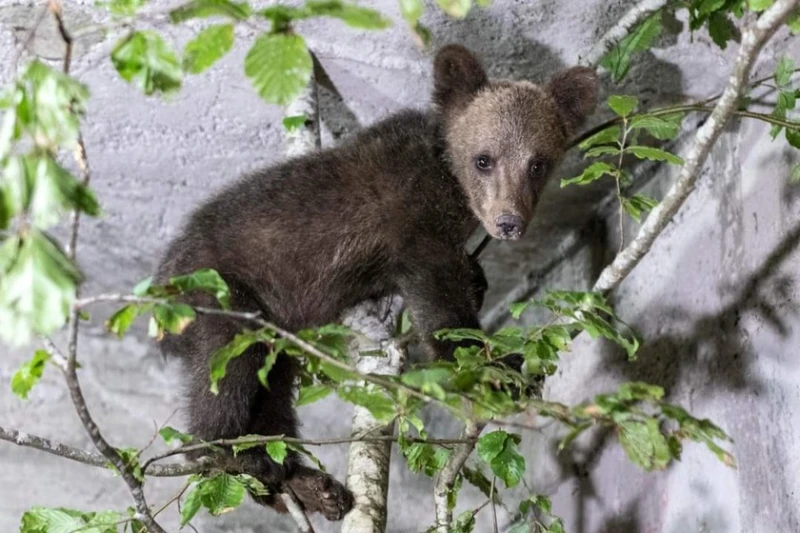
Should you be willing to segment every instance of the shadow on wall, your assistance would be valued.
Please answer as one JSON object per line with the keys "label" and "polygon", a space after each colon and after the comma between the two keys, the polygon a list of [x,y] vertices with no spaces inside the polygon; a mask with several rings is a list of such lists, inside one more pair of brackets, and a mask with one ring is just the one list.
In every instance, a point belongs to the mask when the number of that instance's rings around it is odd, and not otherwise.
{"label": "shadow on wall", "polygon": [[[603,343],[599,367],[607,368],[609,374],[620,376],[619,381],[643,381],[662,386],[667,396],[677,395],[680,387],[688,385],[708,397],[716,391],[740,391],[757,396],[765,392],[766,385],[760,377],[755,366],[758,358],[766,357],[752,343],[749,332],[741,322],[744,317],[758,319],[779,338],[788,339],[798,311],[790,309],[796,280],[782,269],[792,264],[788,260],[800,246],[800,222],[790,229],[767,257],[751,273],[743,283],[734,287],[724,287],[721,291],[731,296],[730,300],[719,312],[698,317],[690,310],[674,307],[649,310],[647,315],[659,317],[659,321],[674,325],[689,324],[684,333],[646,339],[635,362],[628,362],[620,349],[609,343]],[[586,530],[588,502],[598,498],[591,475],[606,447],[614,437],[612,431],[593,433],[580,447],[558,455],[562,482],[573,478],[576,484],[574,518],[578,528],[575,533],[645,533],[644,525],[638,517],[649,514],[640,512],[639,506],[644,504],[645,494],[636,497],[628,504],[624,513],[615,515],[595,532]],[[747,465],[749,469],[767,469],[786,460],[772,455],[787,453],[781,444],[769,445],[769,451],[754,458],[765,463]],[[792,524],[800,523],[800,513],[795,509],[782,508],[782,520]],[[792,487],[787,487],[785,476],[770,476],[770,484],[785,485],[774,492],[780,494],[792,494]],[[717,512],[708,512],[706,523],[721,523]]]}

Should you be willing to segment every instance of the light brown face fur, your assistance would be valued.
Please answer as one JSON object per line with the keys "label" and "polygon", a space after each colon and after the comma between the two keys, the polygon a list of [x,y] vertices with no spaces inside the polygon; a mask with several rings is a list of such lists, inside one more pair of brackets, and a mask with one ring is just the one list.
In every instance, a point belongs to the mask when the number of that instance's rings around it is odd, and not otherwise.
{"label": "light brown face fur", "polygon": [[561,159],[575,130],[595,107],[597,98],[597,78],[592,70],[584,68],[570,69],[559,74],[546,87],[527,82],[488,81],[481,66],[470,52],[458,45],[450,45],[440,50],[435,63],[435,99],[445,119],[447,152],[452,169],[467,195],[472,209],[490,235],[499,239],[520,239],[531,219],[547,179]]}

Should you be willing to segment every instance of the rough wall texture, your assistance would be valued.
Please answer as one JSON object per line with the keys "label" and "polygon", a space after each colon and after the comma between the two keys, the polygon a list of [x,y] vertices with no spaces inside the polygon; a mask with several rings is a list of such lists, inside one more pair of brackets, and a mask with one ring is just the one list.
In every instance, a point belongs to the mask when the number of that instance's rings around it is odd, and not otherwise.
{"label": "rough wall texture", "polygon": [[[615,296],[619,312],[642,332],[647,344],[635,365],[609,346],[580,337],[547,388],[551,398],[575,402],[614,387],[621,380],[642,379],[666,386],[671,399],[722,425],[735,438],[739,471],[727,469],[700,446],[687,446],[682,462],[665,473],[644,474],[628,463],[611,435],[589,435],[570,452],[554,458],[555,425],[526,436],[532,488],[555,495],[555,509],[573,533],[800,532],[800,453],[800,366],[797,359],[797,245],[800,237],[798,193],[785,179],[797,156],[768,141],[764,126],[735,123],[720,142],[692,199]],[[86,293],[126,289],[151,272],[158,253],[193,205],[238,174],[281,158],[280,112],[255,97],[242,73],[243,58],[254,31],[240,27],[236,49],[208,74],[188,79],[183,92],[168,101],[144,98],[117,77],[107,58],[114,40],[105,40],[91,25],[105,22],[91,0],[65,1],[68,25],[82,33],[73,72],[91,87],[93,97],[84,130],[96,188],[106,216],[84,224],[79,263],[89,279]],[[325,142],[403,107],[424,105],[430,86],[429,56],[416,48],[392,0],[378,0],[375,5],[399,23],[383,33],[360,33],[332,21],[304,23],[300,28],[343,96],[343,102],[324,93]],[[473,12],[465,21],[451,21],[431,10],[426,21],[434,31],[436,43],[459,41],[479,51],[494,75],[540,80],[574,60],[634,2],[540,0],[536,2],[497,0],[490,9]],[[164,423],[180,405],[177,368],[163,361],[142,329],[120,342],[101,331],[106,309],[97,309],[81,339],[82,378],[91,409],[112,444],[143,447],[151,439],[154,423]],[[572,242],[564,261],[540,278],[540,288],[587,288],[615,245],[617,221],[603,203],[604,189],[559,191],[554,185],[524,243],[492,243],[483,258],[492,289],[486,308],[494,306],[524,275],[547,263],[565,238]],[[0,532],[15,531],[22,511],[33,505],[78,507],[88,509],[126,508],[130,500],[121,482],[106,472],[0,442]],[[646,106],[717,93],[725,83],[732,50],[721,52],[701,33],[693,41],[667,33],[653,52],[640,57],[621,91],[638,94]],[[0,372],[0,424],[91,449],[57,374],[49,370],[26,404],[12,396],[6,383],[31,350],[3,350]],[[397,460],[391,478],[389,532],[424,531],[434,517],[431,480],[410,474]],[[15,0],[0,0],[0,83],[9,80],[26,31],[42,7]],[[249,505],[220,519],[195,521],[202,533],[293,531],[292,524],[268,511]],[[306,437],[348,435],[346,407],[333,400],[302,410]],[[58,41],[45,26],[31,46],[47,59],[59,58]],[[318,452],[331,471],[343,479],[346,449],[328,446]],[[147,485],[151,502],[164,501],[180,488],[179,481],[154,480]],[[758,72],[768,73],[780,54],[787,53],[786,36],[779,36],[764,54]],[[641,184],[657,196],[669,185],[670,173],[646,172]],[[476,491],[464,489],[461,506],[474,507],[482,501]],[[190,38],[187,28],[164,28],[178,44]],[[436,425],[442,435],[457,433],[456,424],[443,418]],[[488,512],[483,515],[477,531],[489,531]],[[174,511],[163,522],[176,531]],[[320,533],[339,529],[317,521]],[[565,175],[576,168],[572,159],[561,170]],[[163,11],[168,3],[154,1],[153,11]],[[510,515],[500,509],[501,528]],[[180,427],[180,413],[170,422]]]}

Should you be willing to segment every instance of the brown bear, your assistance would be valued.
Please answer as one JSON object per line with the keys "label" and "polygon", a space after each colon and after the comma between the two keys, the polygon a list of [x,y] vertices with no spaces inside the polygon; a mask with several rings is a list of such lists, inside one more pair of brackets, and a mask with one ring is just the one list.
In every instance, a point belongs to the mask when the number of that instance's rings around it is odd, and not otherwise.
{"label": "brown bear", "polygon": [[[444,328],[476,328],[486,282],[479,264],[465,252],[465,242],[480,224],[496,239],[519,239],[531,218],[548,176],[562,156],[576,129],[597,104],[598,81],[593,69],[578,67],[564,70],[544,86],[522,81],[490,81],[475,55],[460,45],[444,46],[435,57],[432,111],[403,111],[373,125],[337,147],[302,156],[248,175],[210,199],[192,214],[180,235],[171,243],[157,272],[157,282],[204,268],[215,268],[229,285],[233,310],[256,311],[281,327],[293,331],[337,321],[345,310],[365,300],[396,293],[403,297],[418,333],[435,357],[450,357],[454,345],[432,339],[432,333]],[[209,357],[244,327],[241,321],[216,315],[201,315],[180,335],[169,335],[161,341],[164,353],[178,355],[185,363],[190,433],[205,440],[252,434],[297,436],[297,423],[293,403],[295,373],[292,358],[281,356],[269,374],[269,388],[262,387],[256,375],[267,354],[264,346],[254,346],[230,363],[218,395],[209,393]],[[254,449],[227,459],[231,471],[252,474],[276,491],[288,483],[308,512],[319,512],[331,520],[340,520],[353,504],[349,492],[331,476],[302,465],[293,452],[279,466],[261,449]],[[194,293],[185,300],[197,306],[214,306],[212,297]],[[278,501],[266,497],[262,503],[279,507]]]}

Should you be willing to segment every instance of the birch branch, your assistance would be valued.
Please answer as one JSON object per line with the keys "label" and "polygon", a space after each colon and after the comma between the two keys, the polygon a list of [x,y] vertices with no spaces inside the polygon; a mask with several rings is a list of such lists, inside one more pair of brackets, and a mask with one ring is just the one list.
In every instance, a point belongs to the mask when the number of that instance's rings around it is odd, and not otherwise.
{"label": "birch branch", "polygon": [[631,9],[618,21],[616,25],[609,29],[581,60],[581,63],[591,66],[597,66],[603,57],[621,41],[627,37],[637,26],[654,13],[662,9],[669,4],[673,0],[642,0]]}
{"label": "birch branch", "polygon": [[448,503],[449,496],[454,486],[457,477],[473,450],[480,434],[486,424],[468,421],[463,434],[470,441],[456,447],[437,478],[434,490],[434,498],[436,518],[436,533],[449,533],[452,522],[452,511]]}
{"label": "birch branch", "polygon": [[280,496],[283,504],[286,508],[289,514],[295,521],[298,526],[299,533],[315,533],[314,529],[308,518],[308,517],[302,508],[297,498],[290,488],[285,487],[283,492]]}
{"label": "birch branch", "polygon": [[[341,533],[382,533],[386,531],[389,472],[392,440],[380,441],[357,441],[352,443],[348,452],[348,463],[346,485],[354,497],[354,508],[344,519]],[[347,312],[343,323],[362,335],[351,345],[351,354],[360,373],[396,376],[400,374],[406,358],[406,351],[396,339],[391,339],[403,305],[402,298],[388,297],[376,302],[366,302]],[[372,435],[391,436],[394,432],[394,423],[386,424],[375,419],[367,409],[354,405],[351,433],[354,437],[358,435]],[[360,354],[380,350],[384,356],[378,357]]]}
{"label": "birch branch", "polygon": [[677,180],[664,197],[660,204],[653,209],[643,224],[636,238],[603,271],[592,289],[596,292],[608,292],[617,287],[649,251],[655,241],[692,192],[707,158],[727,122],[735,111],[755,60],[765,44],[798,5],[799,0],[779,0],[759,17],[743,34],[740,48],[727,86],[709,118],[697,132],[695,141],[690,148]]}

